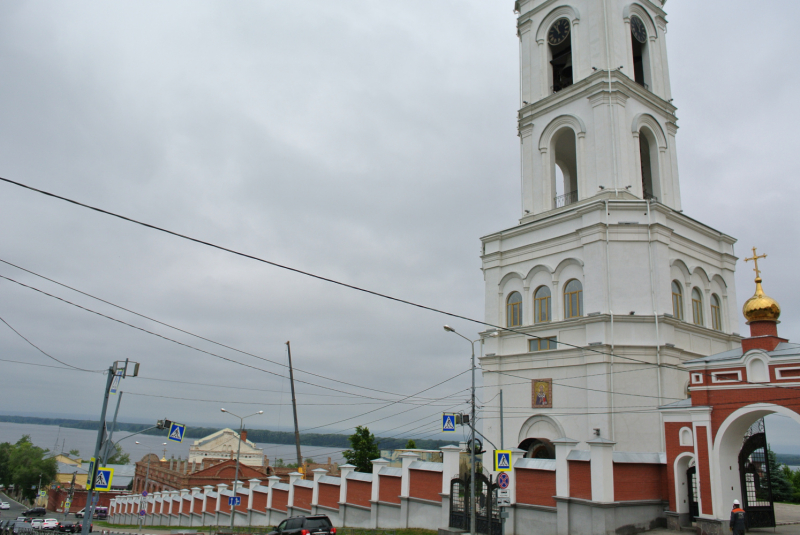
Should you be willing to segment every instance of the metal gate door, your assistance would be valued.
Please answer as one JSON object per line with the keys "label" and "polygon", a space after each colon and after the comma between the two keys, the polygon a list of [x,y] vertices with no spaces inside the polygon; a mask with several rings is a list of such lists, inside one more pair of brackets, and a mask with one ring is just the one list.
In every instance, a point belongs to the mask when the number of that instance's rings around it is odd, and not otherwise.
{"label": "metal gate door", "polygon": [[767,452],[767,443],[763,418],[750,427],[744,439],[744,443],[739,455],[739,465],[741,486],[743,498],[743,508],[746,513],[747,528],[768,527],[776,527],[770,480],[770,473]]}
{"label": "metal gate door", "polygon": [[699,513],[699,511],[697,481],[696,466],[692,466],[687,471],[687,477],[689,513],[692,521],[695,521]]}
{"label": "metal gate door", "polygon": [[[501,535],[501,523],[498,509],[495,505],[497,488],[488,478],[481,474],[477,474],[475,482],[475,494],[476,532],[485,535]],[[470,484],[469,479],[463,480],[455,477],[451,482],[450,493],[450,514],[449,527],[469,531],[471,523]]]}
{"label": "metal gate door", "polygon": [[464,481],[458,478],[454,478],[451,482],[450,491],[450,504],[449,527],[466,531],[470,531],[470,516],[468,508],[469,496],[469,488]]}

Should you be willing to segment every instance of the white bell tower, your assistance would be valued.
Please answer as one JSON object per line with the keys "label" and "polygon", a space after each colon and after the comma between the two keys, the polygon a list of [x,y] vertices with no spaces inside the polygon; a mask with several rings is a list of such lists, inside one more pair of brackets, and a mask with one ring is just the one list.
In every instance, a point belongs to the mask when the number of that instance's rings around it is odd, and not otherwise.
{"label": "white bell tower", "polygon": [[482,237],[486,321],[507,330],[486,331],[481,362],[485,387],[484,432],[492,442],[500,446],[499,389],[504,392],[504,445],[525,449],[530,456],[553,457],[556,439],[572,439],[580,450],[596,436],[615,442],[617,451],[662,452],[664,439],[658,406],[686,398],[689,375],[681,367],[683,361],[732,349],[738,344],[734,245],[735,239],[682,214],[675,138],[678,126],[671,95],[666,45],[667,22],[662,0],[520,0],[516,2],[521,55],[521,89],[519,123],[522,151],[522,214],[516,226]]}
{"label": "white bell tower", "polygon": [[627,0],[575,0],[569,3],[538,0],[517,1],[517,10],[520,14],[518,28],[521,45],[521,90],[519,128],[523,150],[523,207],[532,216],[589,199],[605,191],[623,192],[639,199],[653,198],[675,210],[681,209],[675,143],[677,117],[671,98],[666,45],[666,19],[658,0],[638,3]]}

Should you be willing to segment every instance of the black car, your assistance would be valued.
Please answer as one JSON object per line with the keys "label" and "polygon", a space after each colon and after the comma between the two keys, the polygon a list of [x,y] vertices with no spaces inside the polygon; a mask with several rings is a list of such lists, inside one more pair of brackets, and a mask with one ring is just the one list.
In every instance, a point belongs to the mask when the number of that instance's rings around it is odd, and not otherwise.
{"label": "black car", "polygon": [[44,517],[47,513],[46,509],[42,507],[36,507],[23,512],[22,515],[26,517]]}
{"label": "black car", "polygon": [[269,535],[336,535],[336,528],[332,526],[330,519],[325,515],[315,515],[313,516],[303,516],[291,517],[281,522]]}
{"label": "black car", "polygon": [[26,535],[28,534],[33,535],[34,531],[31,527],[29,523],[16,521],[6,532],[10,535]]}

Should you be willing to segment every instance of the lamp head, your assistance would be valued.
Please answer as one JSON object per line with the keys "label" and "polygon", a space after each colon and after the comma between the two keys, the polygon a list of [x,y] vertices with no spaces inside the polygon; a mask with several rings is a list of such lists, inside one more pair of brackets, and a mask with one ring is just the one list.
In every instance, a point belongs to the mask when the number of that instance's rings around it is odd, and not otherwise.
{"label": "lamp head", "polygon": [[226,409],[222,408],[221,407],[221,412],[225,413],[226,411],[227,413]]}
{"label": "lamp head", "polygon": [[141,443],[139,441],[135,441],[135,445],[136,443],[137,445]]}
{"label": "lamp head", "polygon": [[443,327],[446,332],[455,332],[455,329],[454,329],[448,325],[444,325]]}
{"label": "lamp head", "polygon": [[263,414],[264,411],[262,409],[260,412],[259,410],[257,414]]}

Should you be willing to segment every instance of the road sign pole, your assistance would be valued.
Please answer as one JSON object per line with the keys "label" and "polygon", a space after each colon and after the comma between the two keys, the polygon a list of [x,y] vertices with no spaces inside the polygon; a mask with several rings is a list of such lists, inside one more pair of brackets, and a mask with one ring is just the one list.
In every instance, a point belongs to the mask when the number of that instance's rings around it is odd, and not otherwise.
{"label": "road sign pole", "polygon": [[[504,450],[504,434],[503,411],[503,391],[501,388],[499,394],[500,418],[500,446],[501,450]],[[501,522],[501,535],[505,535],[505,507],[499,507]]]}
{"label": "road sign pole", "polygon": [[[105,432],[105,423],[111,385],[114,379],[115,373],[113,365],[107,371],[108,376],[104,391],[104,395],[97,438],[94,455],[95,460],[100,460],[100,453]],[[82,535],[89,535],[94,511],[94,489],[93,480],[98,464],[96,461],[93,469],[87,477],[92,479],[88,481],[91,486],[88,492],[85,511],[82,528]]]}

